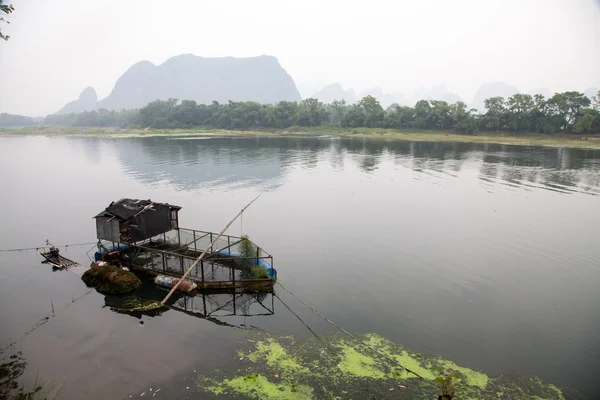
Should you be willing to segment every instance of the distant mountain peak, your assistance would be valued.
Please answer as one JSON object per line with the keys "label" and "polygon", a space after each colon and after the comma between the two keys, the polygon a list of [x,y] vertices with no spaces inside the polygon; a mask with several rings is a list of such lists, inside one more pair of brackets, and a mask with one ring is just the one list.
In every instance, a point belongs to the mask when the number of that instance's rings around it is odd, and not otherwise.
{"label": "distant mountain peak", "polygon": [[[211,104],[213,100],[222,103],[229,101],[255,101],[261,103],[276,103],[283,100],[300,101],[301,97],[293,80],[274,56],[266,55],[243,58],[228,57],[208,58],[187,53],[178,55],[170,58],[158,66],[147,60],[137,62],[127,69],[117,80],[109,96],[96,103],[94,108],[119,109],[131,109],[140,108],[157,99],[176,98],[180,100],[193,100],[199,103]],[[59,113],[64,112],[65,106]]]}
{"label": "distant mountain peak", "polygon": [[320,90],[312,95],[311,98],[315,98],[324,103],[330,103],[336,100],[345,100],[349,104],[355,103],[357,101],[357,97],[352,89],[345,90],[340,83],[336,82],[324,87]]}
{"label": "distant mountain peak", "polygon": [[86,87],[81,93],[79,96],[78,101],[81,102],[96,103],[98,99],[97,98],[97,94],[94,88],[92,87]]}
{"label": "distant mountain peak", "polygon": [[80,113],[84,111],[89,111],[97,109],[98,102],[96,90],[92,87],[86,87],[80,94],[77,100],[68,103],[55,114]]}
{"label": "distant mountain peak", "polygon": [[488,83],[484,84],[479,88],[474,97],[474,99],[471,105],[474,108],[478,109],[480,111],[484,111],[485,105],[485,100],[494,97],[500,97],[507,98],[512,96],[520,92],[518,88],[501,81],[495,81]]}

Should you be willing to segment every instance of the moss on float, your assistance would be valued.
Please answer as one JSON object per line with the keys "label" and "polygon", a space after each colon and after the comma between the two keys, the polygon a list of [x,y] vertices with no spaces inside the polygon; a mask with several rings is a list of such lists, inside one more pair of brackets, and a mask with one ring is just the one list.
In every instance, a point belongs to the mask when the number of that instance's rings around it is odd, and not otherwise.
{"label": "moss on float", "polygon": [[125,294],[137,290],[141,285],[141,281],[136,275],[131,272],[122,270],[111,264],[107,264],[99,266],[94,266],[85,272],[81,278],[88,287],[92,287],[102,293],[115,294]]}

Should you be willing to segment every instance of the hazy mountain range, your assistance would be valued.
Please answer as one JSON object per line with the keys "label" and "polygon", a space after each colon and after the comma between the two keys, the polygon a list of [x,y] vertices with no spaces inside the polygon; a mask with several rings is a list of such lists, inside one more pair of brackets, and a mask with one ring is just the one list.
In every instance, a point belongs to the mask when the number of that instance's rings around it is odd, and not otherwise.
{"label": "hazy mountain range", "polygon": [[69,103],[56,113],[61,114],[102,108],[109,109],[127,109],[140,108],[157,99],[176,98],[182,100],[194,100],[199,103],[209,104],[213,101],[224,103],[230,101],[256,101],[262,103],[275,103],[283,100],[300,101],[301,97],[293,80],[280,65],[274,56],[262,56],[246,58],[205,58],[189,54],[174,56],[158,66],[148,61],[141,61],[133,65],[117,80],[113,89],[109,96],[99,101],[93,88],[86,88],[81,94],[78,100]]}
{"label": "hazy mountain range", "polygon": [[[140,108],[157,99],[176,98],[182,100],[194,100],[199,103],[209,104],[215,101],[222,103],[230,101],[254,101],[265,104],[283,101],[298,101],[302,99],[294,80],[281,66],[274,56],[263,56],[244,58],[206,58],[188,54],[183,54],[169,59],[158,66],[148,61],[141,61],[133,65],[117,80],[111,93],[104,99],[98,100],[95,90],[91,87],[84,89],[79,98],[65,105],[57,114],[74,113],[102,108],[109,109],[133,109]],[[325,103],[330,103],[334,100],[344,100],[349,104],[355,103],[365,96],[370,95],[377,98],[385,109],[393,104],[413,106],[418,100],[442,100],[451,103],[462,101],[471,107],[483,111],[485,99],[498,96],[507,98],[521,92],[517,87],[501,82],[484,83],[478,90],[472,100],[462,98],[458,94],[451,92],[443,83],[430,87],[422,87],[412,94],[398,93],[387,93],[382,88],[376,87],[357,93],[352,88],[345,89],[338,82],[326,85],[311,96]],[[539,88],[528,93],[551,97],[553,93],[547,88]],[[598,88],[589,88],[584,92],[590,97],[597,94]]]}

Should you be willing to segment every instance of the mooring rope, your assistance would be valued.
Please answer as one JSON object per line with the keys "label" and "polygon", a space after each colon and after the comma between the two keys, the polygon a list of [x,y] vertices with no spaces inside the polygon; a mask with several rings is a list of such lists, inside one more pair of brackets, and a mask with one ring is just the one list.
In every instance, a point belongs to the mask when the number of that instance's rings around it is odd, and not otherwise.
{"label": "mooring rope", "polygon": [[[369,350],[376,353],[381,356],[396,364],[406,371],[418,377],[422,380],[422,376],[404,366],[396,360],[379,351],[349,332],[332,321],[324,315],[314,308],[312,307],[297,296],[286,288],[278,281],[276,283],[280,286],[297,300],[326,321],[350,337],[359,341],[364,346]],[[287,306],[286,304],[286,308],[291,311]],[[313,332],[312,329],[308,328]],[[279,297],[276,295],[277,299]]]}
{"label": "mooring rope", "polygon": [[[0,252],[15,252],[30,251],[34,250],[37,251],[41,249],[49,248],[52,246],[46,245],[44,246],[25,248],[1,249]],[[87,243],[66,244],[58,245],[54,245],[54,247],[63,247],[65,248],[79,246],[92,245],[98,243],[96,242],[89,242]]]}
{"label": "mooring rope", "polygon": [[310,327],[307,323],[303,321],[301,317],[292,310],[291,309],[277,294],[273,292],[273,295],[299,320],[320,342],[322,340],[321,339]]}
{"label": "mooring rope", "polygon": [[68,303],[61,309],[56,312],[54,310],[54,305],[51,299],[51,303],[52,311],[50,315],[43,318],[31,329],[28,331],[26,331],[20,340],[22,340],[29,335],[49,321],[51,319],[55,317],[62,312],[66,310],[69,306],[73,304],[79,300],[85,297],[95,291],[92,289],[88,289],[84,294],[76,298],[72,298],[70,302]]}

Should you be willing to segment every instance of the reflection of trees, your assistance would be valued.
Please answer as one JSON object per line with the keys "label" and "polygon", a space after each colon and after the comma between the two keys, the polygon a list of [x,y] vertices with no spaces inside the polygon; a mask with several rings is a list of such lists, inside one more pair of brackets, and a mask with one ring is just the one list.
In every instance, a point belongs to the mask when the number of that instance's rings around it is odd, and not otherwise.
{"label": "reflection of trees", "polygon": [[0,400],[6,400],[11,399],[19,393],[23,394],[23,388],[19,388],[18,382],[25,370],[27,363],[24,359],[21,350],[11,355],[5,359],[3,358],[0,365]]}
{"label": "reflection of trees", "polygon": [[494,148],[490,146],[487,153],[483,157],[483,161],[480,171],[480,178],[493,178],[497,176],[499,170],[501,179],[512,184],[520,184],[525,181],[540,184],[552,189],[571,190],[580,186],[585,190],[596,190],[600,185],[600,181],[597,161],[600,156],[600,152],[596,151],[573,149],[532,148],[515,146],[504,146]]}
{"label": "reflection of trees", "polygon": [[510,183],[516,184],[520,184],[523,178],[523,172],[521,169],[517,168],[507,168],[503,170],[502,179]]}
{"label": "reflection of trees", "polygon": [[540,148],[504,145],[442,142],[413,142],[344,137],[333,139],[309,137],[266,137],[244,138],[211,137],[207,139],[173,137],[132,138],[106,141],[102,139],[85,139],[84,153],[96,161],[98,147],[105,143],[112,144],[125,171],[141,181],[151,183],[164,179],[171,181],[174,185],[189,189],[193,189],[203,185],[277,185],[290,167],[315,168],[320,160],[330,163],[335,169],[342,170],[347,159],[353,160],[357,166],[367,173],[375,171],[384,158],[391,156],[396,164],[418,171],[431,171],[452,174],[459,172],[464,162],[481,160],[480,177],[488,179],[501,179],[515,185],[527,182],[568,187],[580,186],[586,190],[596,190],[600,185],[597,175],[600,171],[600,150]]}

